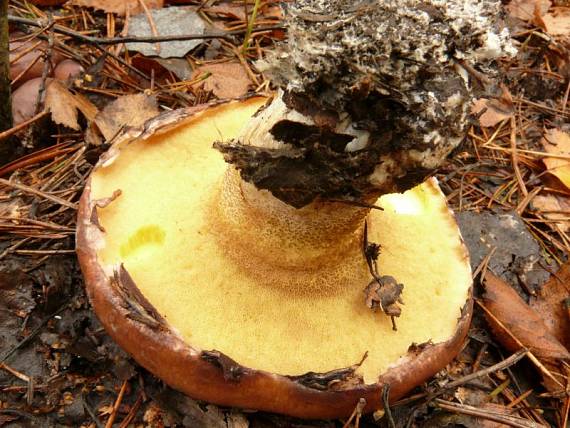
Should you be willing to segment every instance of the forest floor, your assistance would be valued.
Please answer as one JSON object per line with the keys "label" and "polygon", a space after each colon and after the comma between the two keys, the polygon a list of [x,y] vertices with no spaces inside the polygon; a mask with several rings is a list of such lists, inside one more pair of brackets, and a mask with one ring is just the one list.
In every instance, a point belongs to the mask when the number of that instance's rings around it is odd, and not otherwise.
{"label": "forest floor", "polygon": [[[347,421],[305,421],[259,412],[245,412],[197,402],[165,385],[131,359],[110,339],[90,308],[75,254],[75,222],[78,200],[91,169],[108,146],[104,142],[125,127],[145,120],[156,111],[197,105],[221,98],[238,98],[250,93],[269,94],[271,85],[256,69],[254,63],[286,36],[277,2],[263,1],[252,20],[253,2],[188,1],[184,6],[163,7],[161,0],[79,0],[47,8],[22,1],[10,1],[10,38],[25,44],[12,58],[13,64],[28,61],[15,75],[19,87],[37,65],[42,105],[19,116],[20,126],[0,134],[0,144],[12,144],[12,160],[0,167],[0,426],[148,427],[343,427]],[[473,124],[465,141],[436,175],[458,220],[472,258],[476,300],[474,320],[464,350],[450,366],[381,414],[364,416],[357,424],[362,427],[376,426],[471,427],[510,426],[518,427],[567,426],[570,406],[567,359],[549,355],[551,344],[570,346],[569,290],[570,286],[570,109],[568,103],[570,87],[570,10],[563,4],[551,5],[549,1],[513,1],[506,6],[506,21],[520,52],[516,57],[500,64],[502,72],[488,98],[477,101]],[[177,30],[183,34],[195,34],[203,38],[172,42],[126,46],[118,37],[162,34],[173,21],[160,13],[174,7],[194,24]],[[484,283],[490,271],[528,303],[520,312],[510,306],[491,310],[486,307]],[[64,58],[74,59],[84,71],[45,91],[52,64]],[[492,333],[487,320],[501,319],[504,332]],[[164,59],[155,55],[173,48],[176,58]],[[27,52],[40,52],[31,66]],[[548,337],[549,344],[535,342],[537,336]],[[536,317],[542,321],[531,325],[523,321]],[[516,338],[510,346],[504,335]]]}

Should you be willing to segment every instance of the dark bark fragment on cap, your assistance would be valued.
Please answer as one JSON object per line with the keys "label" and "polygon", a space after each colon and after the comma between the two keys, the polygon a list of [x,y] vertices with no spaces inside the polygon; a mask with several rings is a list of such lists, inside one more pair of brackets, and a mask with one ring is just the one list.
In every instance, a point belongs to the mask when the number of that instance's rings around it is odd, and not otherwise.
{"label": "dark bark fragment on cap", "polygon": [[310,372],[297,376],[286,376],[290,379],[306,387],[322,391],[329,390],[340,390],[354,387],[358,385],[364,385],[363,377],[355,373],[367,357],[367,352],[362,357],[361,361],[349,367],[332,370],[324,373]]}
{"label": "dark bark fragment on cap", "polygon": [[113,275],[110,279],[110,283],[117,291],[123,299],[124,306],[128,311],[128,317],[136,321],[140,322],[153,329],[166,329],[166,323],[164,319],[141,292],[122,263],[119,267],[114,269]]}
{"label": "dark bark fragment on cap", "polygon": [[215,350],[211,351],[202,351],[200,356],[202,359],[211,363],[222,370],[224,379],[227,381],[235,382],[239,382],[240,378],[247,372],[247,368],[244,367],[226,355],[218,351]]}

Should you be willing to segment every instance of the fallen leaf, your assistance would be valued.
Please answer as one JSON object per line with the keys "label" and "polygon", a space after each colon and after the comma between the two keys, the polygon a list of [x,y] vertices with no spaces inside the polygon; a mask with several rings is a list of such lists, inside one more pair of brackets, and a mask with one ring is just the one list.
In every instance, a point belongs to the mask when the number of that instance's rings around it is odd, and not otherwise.
{"label": "fallen leaf", "polygon": [[543,22],[545,27],[546,32],[552,36],[566,36],[570,35],[570,8],[564,7],[557,7],[559,8],[554,8],[549,12],[541,16]]}
{"label": "fallen leaf", "polygon": [[475,101],[471,108],[471,114],[478,115],[485,109],[486,109],[479,117],[479,122],[482,127],[492,127],[494,126],[503,120],[511,117],[514,112],[513,105],[502,97],[499,99],[494,99],[480,98]]}
{"label": "fallen leaf", "polygon": [[[150,13],[157,33],[162,36],[176,36],[192,34],[201,35],[205,32],[205,26],[204,22],[197,13],[184,7],[170,7],[165,9],[154,10]],[[183,57],[191,50],[203,42],[203,39],[192,39],[194,40],[175,41],[156,43],[127,43],[126,46],[129,50],[139,52],[147,56],[159,56],[162,58]],[[132,17],[129,22],[128,33],[129,36],[152,36],[154,35],[147,15],[143,13]]]}
{"label": "fallen leaf", "polygon": [[570,134],[569,134],[558,129],[549,129],[545,134],[542,140],[543,147],[547,153],[561,156],[560,155],[568,157],[567,159],[551,158],[545,158],[544,162],[549,173],[555,176],[570,190]]}
{"label": "fallen leaf", "polygon": [[[107,105],[94,119],[94,123],[102,135],[105,140],[109,140],[116,136],[122,128],[129,126],[134,127],[143,125],[149,119],[159,114],[159,112],[156,101],[154,97],[141,93],[137,94],[122,96]],[[91,126],[89,134],[89,143],[96,145],[101,142],[94,140],[94,131]]]}
{"label": "fallen leaf", "polygon": [[246,20],[246,15],[244,5],[240,4],[225,3],[221,3],[216,5],[202,9],[207,13],[211,13],[227,17],[244,21]]}
{"label": "fallen leaf", "polygon": [[86,98],[79,94],[72,94],[63,84],[56,80],[53,80],[46,89],[45,106],[51,113],[52,119],[55,123],[63,125],[75,130],[79,130],[78,117],[78,110],[86,117],[88,121],[93,121],[99,110]]}
{"label": "fallen leaf", "polygon": [[568,232],[570,229],[570,198],[550,194],[546,195],[537,195],[532,201],[533,207],[541,213],[545,218],[554,222],[548,225],[555,226],[563,232]]}
{"label": "fallen leaf", "polygon": [[157,9],[163,7],[164,1],[162,0],[71,0],[69,4],[97,9],[109,13],[115,13],[120,16],[125,16],[128,10],[131,15],[145,12],[141,5],[140,1],[144,2],[148,9]]}
{"label": "fallen leaf", "polygon": [[566,302],[570,295],[570,263],[565,263],[558,271],[555,275],[552,275],[550,280],[541,287],[537,297],[531,300],[530,305],[542,318],[552,334],[568,349],[570,349],[570,320]]}
{"label": "fallen leaf", "polygon": [[520,19],[524,21],[533,21],[535,15],[535,11],[542,15],[548,11],[551,5],[551,0],[512,0],[506,7],[508,14],[512,17]]}
{"label": "fallen leaf", "polygon": [[213,92],[215,96],[221,99],[232,98],[239,98],[247,93],[251,82],[247,73],[241,63],[237,62],[224,62],[226,63],[208,64],[204,65],[196,69],[193,76],[195,78],[206,73],[211,74],[204,80],[204,89]]}
{"label": "fallen leaf", "polygon": [[[530,349],[537,358],[549,361],[564,360],[570,359],[570,353],[557,339],[550,331],[542,318],[528,305],[522,299],[509,285],[488,270],[484,279],[485,292],[483,299],[486,308],[507,328],[509,332],[521,342],[523,346]],[[518,351],[521,347],[492,317],[486,316],[494,335],[505,348],[512,352]]]}

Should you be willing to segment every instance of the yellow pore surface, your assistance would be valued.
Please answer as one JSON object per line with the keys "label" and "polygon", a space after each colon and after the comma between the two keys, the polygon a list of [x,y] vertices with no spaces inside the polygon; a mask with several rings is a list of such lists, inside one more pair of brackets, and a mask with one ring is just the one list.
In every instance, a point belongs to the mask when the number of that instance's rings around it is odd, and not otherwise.
{"label": "yellow pore surface", "polygon": [[[385,195],[377,202],[385,211],[373,210],[369,216],[369,240],[382,244],[379,266],[381,274],[392,275],[404,284],[402,316],[397,319],[398,331],[393,331],[388,317],[365,307],[363,290],[371,279],[358,245],[348,257],[335,257],[334,239],[330,243],[333,265],[322,269],[335,271],[336,281],[317,287],[313,271],[280,266],[272,269],[271,260],[255,260],[247,255],[248,247],[256,244],[239,242],[240,230],[231,230],[232,239],[244,263],[226,251],[227,240],[218,239],[224,228],[218,230],[213,200],[219,196],[226,166],[219,152],[212,148],[212,142],[233,138],[263,101],[252,100],[213,108],[168,133],[126,145],[113,163],[96,171],[92,179],[92,199],[105,198],[119,188],[123,194],[106,208],[99,209],[100,221],[106,230],[105,245],[98,253],[100,263],[108,270],[122,262],[144,295],[189,344],[202,350],[219,350],[245,366],[288,375],[298,375],[309,371],[324,372],[356,364],[367,351],[369,355],[359,370],[368,384],[405,354],[411,343],[444,342],[453,334],[471,282],[469,264],[454,221],[437,186],[429,182],[403,194]],[[304,290],[286,283],[298,284],[299,275],[313,285]]]}

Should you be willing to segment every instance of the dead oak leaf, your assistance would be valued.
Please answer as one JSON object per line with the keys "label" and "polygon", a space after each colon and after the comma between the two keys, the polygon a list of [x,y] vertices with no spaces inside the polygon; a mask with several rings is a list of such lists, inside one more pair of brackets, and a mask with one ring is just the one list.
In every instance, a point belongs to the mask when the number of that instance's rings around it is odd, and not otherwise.
{"label": "dead oak leaf", "polygon": [[106,141],[110,140],[114,137],[125,127],[137,127],[141,126],[148,120],[159,114],[157,103],[154,97],[140,93],[120,97],[110,103],[95,117],[92,125],[87,132],[86,138],[90,144],[97,145],[101,143],[98,133],[99,132]]}
{"label": "dead oak leaf", "polygon": [[136,14],[144,12],[144,10],[140,3],[141,1],[150,9],[155,9],[162,8],[164,4],[164,0],[72,0],[70,3],[74,5],[97,9],[109,13],[114,13],[120,16],[125,16],[129,11],[129,14]]}
{"label": "dead oak leaf", "polygon": [[60,81],[54,80],[49,83],[46,89],[45,105],[46,109],[50,111],[52,119],[55,123],[63,125],[75,130],[79,130],[80,126],[78,122],[78,110],[90,121],[94,120],[98,112],[98,108],[80,94],[72,94]]}
{"label": "dead oak leaf", "polygon": [[475,115],[479,115],[479,122],[482,127],[493,127],[503,120],[511,117],[514,112],[512,106],[505,103],[500,100],[483,98],[479,98],[474,102],[471,108],[471,113]]}
{"label": "dead oak leaf", "polygon": [[207,13],[215,14],[230,18],[239,20],[244,21],[246,20],[246,14],[244,6],[240,4],[226,3],[221,3],[213,6],[203,8],[203,11]]}
{"label": "dead oak leaf", "polygon": [[570,8],[566,7],[559,7],[551,9],[551,11],[541,16],[545,29],[548,34],[552,36],[566,36],[570,35]]}
{"label": "dead oak leaf", "polygon": [[[485,306],[495,318],[487,316],[490,327],[497,340],[508,350],[514,352],[518,351],[521,347],[513,337],[514,336],[525,347],[531,350],[535,356],[546,361],[570,360],[570,353],[549,330],[546,324],[539,314],[523,301],[521,297],[514,291],[512,287],[488,270],[484,279],[485,292],[483,299]],[[507,332],[496,320],[500,321],[508,330]]]}
{"label": "dead oak leaf", "polygon": [[561,157],[548,157],[544,159],[544,163],[546,166],[549,173],[555,176],[570,190],[570,134],[569,134],[558,129],[550,129],[545,134],[542,140],[543,146],[546,152]]}
{"label": "dead oak leaf", "polygon": [[539,314],[523,301],[521,297],[514,291],[510,285],[488,271],[485,276],[484,281],[485,292],[483,299],[486,308],[485,315],[494,335],[504,348],[512,352],[518,351],[522,347],[529,349],[543,364],[548,374],[542,371],[542,385],[551,392],[558,393],[564,389],[564,385],[558,380],[567,374],[565,366],[570,358],[570,353],[555,337]]}
{"label": "dead oak leaf", "polygon": [[570,298],[570,263],[566,263],[541,288],[537,297],[531,300],[530,305],[542,318],[552,334],[568,349],[570,349],[570,319],[567,308],[567,299]]}
{"label": "dead oak leaf", "polygon": [[558,228],[563,232],[568,232],[570,229],[570,198],[549,194],[547,195],[537,195],[532,201],[533,207],[543,216],[548,220],[552,220],[552,224]]}
{"label": "dead oak leaf", "polygon": [[546,13],[549,9],[551,5],[551,0],[512,0],[506,7],[507,12],[511,16],[528,22],[533,21],[537,13],[540,16]]}
{"label": "dead oak leaf", "polygon": [[221,99],[239,98],[247,93],[251,82],[249,76],[241,63],[237,62],[224,62],[226,63],[206,64],[196,69],[193,75],[194,78],[204,75],[209,74],[204,81],[204,89],[207,91],[212,91],[215,96]]}

